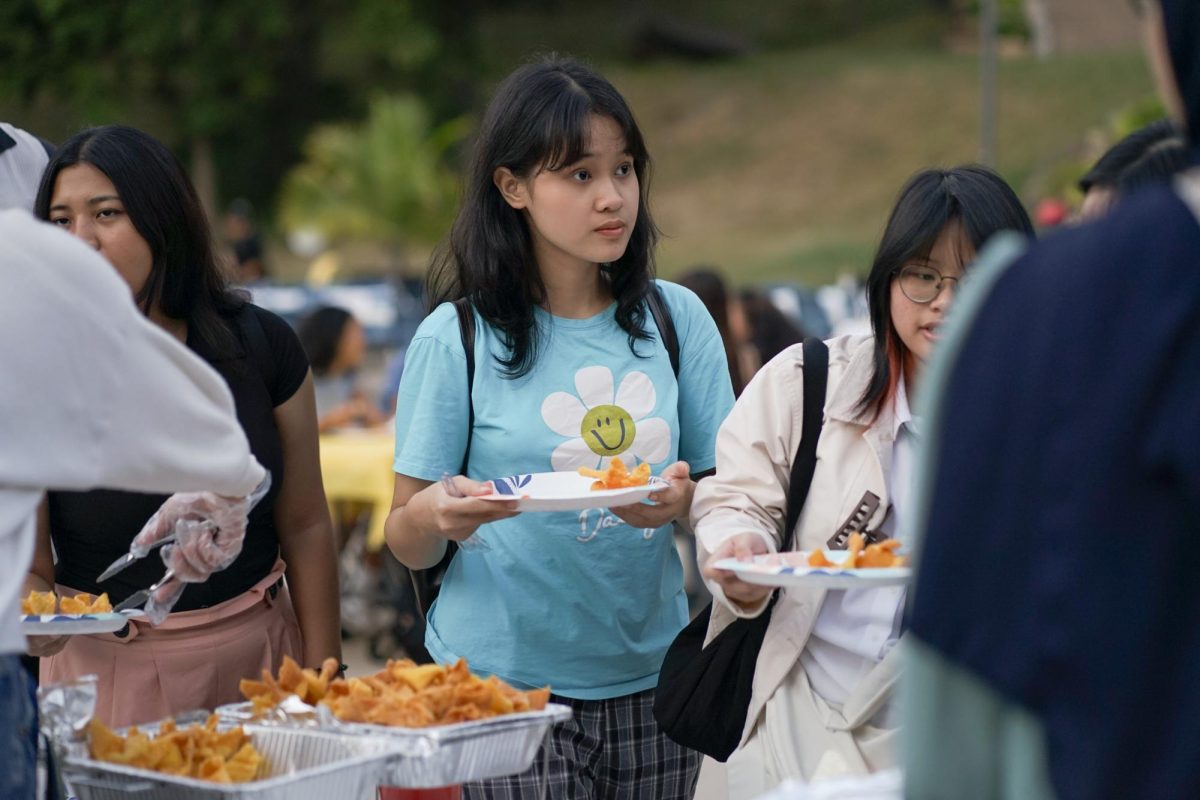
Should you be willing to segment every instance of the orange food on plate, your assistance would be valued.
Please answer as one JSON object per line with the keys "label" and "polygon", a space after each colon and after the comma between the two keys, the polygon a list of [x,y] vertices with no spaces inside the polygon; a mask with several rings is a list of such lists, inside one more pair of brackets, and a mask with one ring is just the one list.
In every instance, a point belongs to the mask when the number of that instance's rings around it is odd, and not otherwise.
{"label": "orange food on plate", "polygon": [[620,458],[613,458],[607,470],[597,470],[579,467],[579,474],[597,479],[590,487],[593,491],[611,489],[628,488],[646,485],[649,481],[650,475],[650,467],[648,462],[642,462],[631,473]]}
{"label": "orange food on plate", "polygon": [[57,598],[53,591],[45,592],[31,591],[21,602],[21,613],[27,615],[35,615],[52,614],[56,612]]}
{"label": "orange food on plate", "polygon": [[61,613],[68,614],[80,614],[107,613],[112,611],[112,605],[106,592],[97,597],[87,593],[80,593],[72,597],[62,597],[59,604]]}
{"label": "orange food on plate", "polygon": [[829,560],[826,556],[823,550],[815,550],[810,553],[807,562],[810,567],[823,568],[831,568],[839,566]]}
{"label": "orange food on plate", "polygon": [[250,782],[260,775],[264,761],[240,726],[226,731],[217,731],[218,716],[212,714],[203,726],[196,724],[184,729],[178,729],[172,720],[166,720],[152,738],[134,725],[125,735],[117,734],[94,718],[89,725],[89,753],[93,759],[168,774],[226,784]]}
{"label": "orange food on plate", "polygon": [[865,538],[859,533],[855,532],[850,535],[847,549],[849,554],[845,560],[840,563],[832,563],[822,550],[816,550],[810,553],[807,560],[808,566],[817,568],[850,569],[903,567],[907,565],[907,559],[895,553],[901,546],[900,540],[888,539],[877,543],[864,546]]}
{"label": "orange food on plate", "polygon": [[471,674],[464,659],[449,667],[435,664],[418,665],[408,659],[388,661],[383,670],[363,678],[330,678],[337,669],[337,662],[328,658],[319,673],[311,669],[302,669],[286,655],[277,679],[264,669],[261,681],[242,680],[239,687],[256,712],[266,711],[292,693],[311,704],[320,703],[329,707],[335,717],[343,721],[401,727],[423,727],[483,719],[504,714],[543,709],[549,699],[549,688],[527,691],[518,690],[494,676],[484,679]]}
{"label": "orange food on plate", "polygon": [[858,567],[863,568],[883,568],[903,566],[907,563],[905,558],[897,555],[895,551],[899,549],[901,544],[898,540],[888,539],[876,544],[868,545],[858,559]]}

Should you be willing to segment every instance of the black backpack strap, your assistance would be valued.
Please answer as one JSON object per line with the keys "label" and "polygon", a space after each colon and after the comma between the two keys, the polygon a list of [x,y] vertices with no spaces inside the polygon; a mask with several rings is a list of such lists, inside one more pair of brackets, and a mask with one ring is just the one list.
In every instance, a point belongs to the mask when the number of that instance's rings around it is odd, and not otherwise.
{"label": "black backpack strap", "polygon": [[464,454],[461,473],[466,474],[471,445],[471,441],[475,418],[473,406],[472,392],[475,369],[474,353],[475,333],[474,315],[469,301],[465,298],[460,298],[453,301],[458,317],[461,338],[466,360],[468,412],[468,432],[466,448]]}
{"label": "black backpack strap", "polygon": [[780,553],[791,550],[794,537],[794,531],[808,494],[816,465],[817,457],[817,447],[823,424],[829,360],[827,346],[820,339],[810,338],[803,342],[803,402],[802,435],[791,469],[787,495],[787,509]]}
{"label": "black backpack strap", "polygon": [[678,380],[680,370],[680,363],[679,344],[675,327],[671,316],[656,282],[652,287],[646,298],[651,314],[658,329],[663,344],[668,353],[674,374]]}

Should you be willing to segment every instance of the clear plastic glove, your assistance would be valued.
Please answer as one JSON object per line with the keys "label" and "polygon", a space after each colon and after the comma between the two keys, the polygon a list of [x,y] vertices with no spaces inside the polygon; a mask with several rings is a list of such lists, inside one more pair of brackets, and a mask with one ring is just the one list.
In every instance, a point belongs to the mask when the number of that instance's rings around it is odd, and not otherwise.
{"label": "clear plastic glove", "polygon": [[160,585],[150,593],[144,605],[143,610],[149,623],[153,626],[161,624],[167,617],[174,606],[178,601],[186,587],[186,583],[173,579],[162,581]]}
{"label": "clear plastic glove", "polygon": [[140,556],[146,554],[154,544],[173,532],[176,541],[163,547],[160,555],[174,579],[162,583],[150,596],[145,609],[153,625],[161,622],[182,593],[186,583],[203,583],[211,574],[229,567],[240,553],[245,535],[249,512],[269,490],[271,482],[269,472],[250,496],[235,498],[226,497],[207,492],[178,494],[171,496],[147,523],[132,542],[130,551]]}
{"label": "clear plastic glove", "polygon": [[[239,550],[233,554],[236,559],[241,547],[241,537],[246,535],[246,516],[271,488],[271,476],[269,472],[251,494],[243,498],[229,498],[209,492],[190,492],[170,495],[134,538],[129,551],[139,558],[144,558],[157,543],[174,533],[178,537],[181,531],[175,527],[181,522],[188,521],[203,523],[208,522],[216,529],[216,538],[228,542],[237,541]],[[220,570],[232,563],[232,558],[226,564],[208,572]]]}

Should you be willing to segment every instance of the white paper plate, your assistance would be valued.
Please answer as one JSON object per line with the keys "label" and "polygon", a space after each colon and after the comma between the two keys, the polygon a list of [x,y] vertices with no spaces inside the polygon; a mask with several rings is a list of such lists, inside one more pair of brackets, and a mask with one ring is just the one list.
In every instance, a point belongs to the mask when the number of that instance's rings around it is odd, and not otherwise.
{"label": "white paper plate", "polygon": [[559,511],[614,507],[633,504],[644,500],[650,493],[667,487],[668,483],[660,478],[652,476],[647,485],[620,489],[594,490],[590,488],[595,479],[572,472],[551,472],[518,475],[494,480],[495,493],[480,497],[486,500],[517,500],[519,511]]}
{"label": "white paper plate", "polygon": [[[835,589],[851,589],[905,585],[911,577],[911,567],[836,569],[807,566],[808,551],[757,556],[751,561],[739,561],[735,559],[723,559],[714,565],[719,569],[733,571],[745,582],[778,587],[788,587],[792,586]],[[839,562],[847,557],[847,552],[826,550],[825,554],[830,561]]]}
{"label": "white paper plate", "polygon": [[104,633],[117,631],[124,627],[130,618],[144,617],[144,612],[138,608],[127,612],[117,613],[24,615],[20,618],[22,631],[26,636],[49,636]]}

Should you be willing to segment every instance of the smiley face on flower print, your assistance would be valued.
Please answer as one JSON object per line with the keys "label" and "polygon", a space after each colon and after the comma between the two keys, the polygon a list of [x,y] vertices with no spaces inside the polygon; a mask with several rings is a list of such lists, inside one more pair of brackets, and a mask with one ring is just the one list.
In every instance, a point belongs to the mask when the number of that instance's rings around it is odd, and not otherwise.
{"label": "smiley face on flower print", "polygon": [[656,394],[653,384],[645,373],[635,371],[627,373],[617,387],[611,370],[604,366],[589,366],[578,370],[574,376],[575,392],[553,392],[544,400],[541,410],[543,420],[555,433],[568,438],[555,449],[550,459],[554,471],[569,471],[582,467],[605,469],[613,457],[620,456],[629,465],[644,462],[657,463],[666,459],[670,449],[670,428],[665,419],[649,416],[656,404]]}

